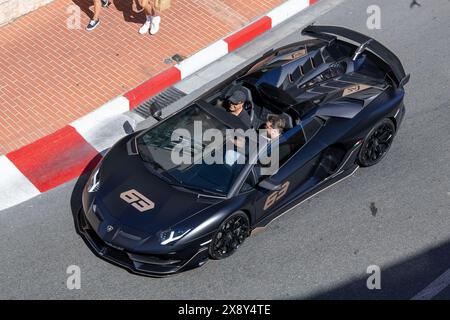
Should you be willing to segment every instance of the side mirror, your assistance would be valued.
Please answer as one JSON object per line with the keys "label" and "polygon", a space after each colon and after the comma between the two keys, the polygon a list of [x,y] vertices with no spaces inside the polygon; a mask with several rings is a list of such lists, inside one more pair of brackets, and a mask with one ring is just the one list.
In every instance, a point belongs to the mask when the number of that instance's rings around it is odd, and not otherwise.
{"label": "side mirror", "polygon": [[157,121],[161,121],[163,119],[162,117],[162,113],[161,109],[156,102],[151,103],[151,104],[149,108],[150,113],[154,119],[155,118]]}
{"label": "side mirror", "polygon": [[269,178],[261,181],[258,185],[258,187],[271,191],[277,191],[281,190],[281,185],[277,185],[270,181],[270,178]]}
{"label": "side mirror", "polygon": [[133,127],[128,120],[124,122],[123,127],[124,130],[126,134],[130,134],[135,132],[134,128]]}

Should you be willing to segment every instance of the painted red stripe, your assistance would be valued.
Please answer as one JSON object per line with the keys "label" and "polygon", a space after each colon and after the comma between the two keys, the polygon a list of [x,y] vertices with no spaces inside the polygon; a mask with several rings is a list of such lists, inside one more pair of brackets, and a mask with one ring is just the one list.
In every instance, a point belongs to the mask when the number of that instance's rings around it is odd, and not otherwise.
{"label": "painted red stripe", "polygon": [[83,138],[72,126],[66,126],[65,127],[30,144],[6,155],[22,173],[42,192],[46,191],[79,176],[85,170],[99,160],[98,152],[87,142]]}
{"label": "painted red stripe", "polygon": [[223,40],[228,43],[228,51],[231,52],[265,32],[271,29],[272,22],[270,17],[266,16],[253,23],[232,35]]}
{"label": "painted red stripe", "polygon": [[310,5],[311,5],[315,4],[318,0],[310,0]]}
{"label": "painted red stripe", "polygon": [[181,74],[180,70],[175,67],[171,67],[171,68],[161,73],[145,82],[136,88],[128,92],[124,96],[130,101],[130,109],[133,109],[150,97],[158,93],[172,85],[181,80]]}

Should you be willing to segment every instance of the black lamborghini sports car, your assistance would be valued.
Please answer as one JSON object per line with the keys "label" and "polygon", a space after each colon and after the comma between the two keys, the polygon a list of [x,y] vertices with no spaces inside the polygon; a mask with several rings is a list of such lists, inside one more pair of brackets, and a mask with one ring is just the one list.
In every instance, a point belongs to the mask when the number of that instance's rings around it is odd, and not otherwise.
{"label": "black lamborghini sports car", "polygon": [[[221,259],[232,255],[248,236],[267,226],[273,220],[324,189],[351,175],[360,167],[368,167],[376,164],[387,154],[404,116],[404,86],[409,80],[400,61],[391,51],[375,40],[357,32],[342,27],[310,25],[301,33],[312,38],[270,51],[217,86],[189,105],[163,119],[155,112],[158,122],[150,128],[132,133],[116,143],[93,171],[83,191],[82,207],[76,219],[78,232],[97,255],[134,273],[153,276],[165,276],[203,265],[209,258]],[[279,150],[279,169],[271,175],[262,175],[262,170],[265,165],[258,160],[259,152],[245,152],[246,162],[233,164],[204,163],[176,164],[169,158],[174,145],[172,134],[176,128],[183,128],[191,132],[195,120],[202,121],[203,128],[228,129],[247,129],[244,123],[221,107],[230,89],[238,87],[249,95],[245,108],[253,128],[259,128],[274,113],[285,120],[285,128],[277,143]],[[192,156],[204,149],[205,145],[200,141],[193,141]],[[268,140],[259,150],[270,148],[273,142]]]}

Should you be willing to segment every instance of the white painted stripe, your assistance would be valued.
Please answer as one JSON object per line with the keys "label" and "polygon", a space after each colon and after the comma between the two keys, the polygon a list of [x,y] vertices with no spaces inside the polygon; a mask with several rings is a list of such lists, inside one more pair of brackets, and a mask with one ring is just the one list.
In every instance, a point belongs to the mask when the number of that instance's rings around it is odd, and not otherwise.
{"label": "white painted stripe", "polygon": [[7,157],[2,155],[0,158],[0,211],[32,198],[40,194],[39,190],[23,175]]}
{"label": "white painted stripe", "polygon": [[126,127],[132,130],[136,129],[136,121],[132,118],[125,114],[121,114],[116,116],[110,117],[98,122],[95,126],[91,126],[89,130],[85,130],[82,134],[80,133],[87,142],[99,152],[102,152],[109,148],[122,137],[133,131],[127,132]]}
{"label": "white painted stripe", "polygon": [[74,127],[82,136],[84,132],[88,132],[91,128],[95,127],[99,122],[124,113],[125,112],[129,111],[129,103],[128,99],[122,96],[120,96],[108,102],[99,108],[95,110],[75,121],[70,124],[73,128]]}
{"label": "white painted stripe", "polygon": [[122,114],[129,111],[129,101],[124,97],[117,97],[89,114],[75,121],[71,124],[83,138],[99,152],[101,152],[110,147],[118,140],[126,134],[124,127],[126,120],[134,129],[135,125],[135,120]]}
{"label": "white painted stripe", "polygon": [[309,7],[309,0],[290,0],[270,11],[267,15],[272,19],[272,28],[293,16],[308,7]]}
{"label": "white painted stripe", "polygon": [[234,68],[238,66],[247,60],[233,53],[230,53],[218,63],[214,63],[207,66],[200,71],[178,82],[178,83],[173,86],[187,94],[189,94],[199,89],[204,86],[208,85],[216,79],[221,77]]}
{"label": "white painted stripe", "polygon": [[424,289],[414,296],[411,300],[429,300],[439,294],[439,293],[450,285],[450,269],[449,269]]}
{"label": "white painted stripe", "polygon": [[192,56],[174,66],[179,69],[181,73],[181,80],[201,69],[211,63],[219,59],[224,56],[228,53],[228,44],[224,40],[220,40],[203,49]]}

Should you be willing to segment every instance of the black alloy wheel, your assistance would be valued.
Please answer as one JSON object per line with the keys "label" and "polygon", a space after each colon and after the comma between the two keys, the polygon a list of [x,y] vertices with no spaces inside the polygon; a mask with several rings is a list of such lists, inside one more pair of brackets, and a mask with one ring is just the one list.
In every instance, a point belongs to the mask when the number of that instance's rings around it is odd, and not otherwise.
{"label": "black alloy wheel", "polygon": [[380,162],[387,153],[391,146],[395,135],[395,126],[391,119],[385,118],[375,125],[369,133],[364,141],[358,156],[358,161],[359,165],[363,167],[367,167],[372,166]]}
{"label": "black alloy wheel", "polygon": [[249,235],[250,227],[249,219],[245,213],[239,211],[234,213],[224,221],[220,225],[211,242],[209,249],[210,256],[214,259],[223,259],[233,254]]}

